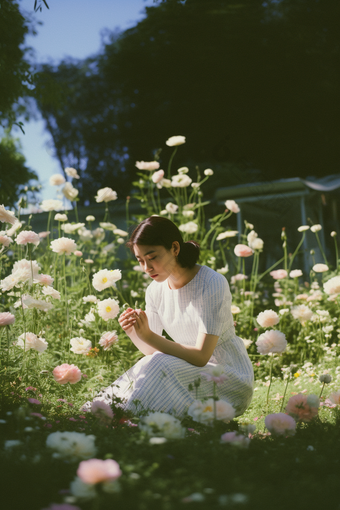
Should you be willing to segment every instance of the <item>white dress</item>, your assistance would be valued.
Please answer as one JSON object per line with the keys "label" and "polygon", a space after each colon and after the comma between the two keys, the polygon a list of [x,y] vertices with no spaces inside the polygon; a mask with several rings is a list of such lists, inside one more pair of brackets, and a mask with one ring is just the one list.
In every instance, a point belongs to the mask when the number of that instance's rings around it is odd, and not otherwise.
{"label": "white dress", "polygon": [[[163,328],[173,340],[184,345],[194,346],[199,332],[220,336],[217,345],[207,365],[219,364],[224,366],[228,378],[217,386],[217,396],[231,404],[236,409],[236,415],[242,414],[250,403],[253,391],[253,368],[242,340],[236,336],[231,311],[231,295],[228,283],[224,276],[205,266],[201,266],[194,278],[182,288],[174,290],[169,288],[167,280],[161,283],[152,282],[146,290],[146,312],[151,330],[161,336]],[[154,354],[145,356],[123,375],[93,398],[111,404],[113,395],[124,399],[124,408],[137,413],[141,410],[151,410],[169,412],[179,417],[183,416],[196,397],[196,391],[188,388],[194,385],[194,381],[200,378],[200,385],[197,392],[198,399],[213,396],[213,383],[208,381],[201,374],[206,368],[193,365],[182,359],[156,351]]]}

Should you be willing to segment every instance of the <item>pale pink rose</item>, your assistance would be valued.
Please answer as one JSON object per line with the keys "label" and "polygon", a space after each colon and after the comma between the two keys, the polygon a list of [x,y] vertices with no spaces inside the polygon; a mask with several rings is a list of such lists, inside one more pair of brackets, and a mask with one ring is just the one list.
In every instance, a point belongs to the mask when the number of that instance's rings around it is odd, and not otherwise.
{"label": "pale pink rose", "polygon": [[34,277],[34,283],[39,283],[46,286],[52,286],[54,279],[54,278],[49,275],[43,274],[39,274]]}
{"label": "pale pink rose", "polygon": [[240,209],[236,202],[233,200],[227,200],[225,203],[226,208],[231,211],[231,212],[236,213],[240,212]]}
{"label": "pale pink rose", "polygon": [[112,410],[110,406],[104,402],[102,401],[96,400],[98,401],[93,401],[91,405],[91,412],[99,418],[108,418],[112,420],[114,415]]}
{"label": "pale pink rose", "polygon": [[278,323],[280,319],[277,313],[274,311],[270,309],[271,310],[265,310],[264,312],[260,312],[256,319],[258,323],[261,327],[265,327],[265,328],[274,326],[274,325],[278,324]]}
{"label": "pale pink rose", "polygon": [[313,407],[307,404],[307,400],[308,396],[300,393],[291,397],[288,402],[286,408],[286,413],[293,417],[297,421],[308,422],[312,420],[318,413],[318,407]]}
{"label": "pale pink rose", "polygon": [[283,279],[283,278],[287,277],[287,271],[283,269],[279,269],[277,270],[271,271],[270,274],[275,280]]}
{"label": "pale pink rose", "polygon": [[113,345],[117,342],[118,338],[116,331],[108,331],[103,334],[99,341],[99,345],[102,346],[105,351],[109,350]]}
{"label": "pale pink rose", "polygon": [[149,162],[140,161],[139,163],[138,160],[135,164],[136,167],[140,170],[147,170],[151,171],[154,170],[158,170],[160,166],[159,162],[155,161]]}
{"label": "pale pink rose", "polygon": [[65,254],[69,255],[75,251],[77,250],[77,246],[74,240],[70,238],[62,237],[52,241],[50,244],[52,251],[56,253],[61,254],[65,253]]}
{"label": "pale pink rose", "polygon": [[238,434],[234,431],[232,432],[228,432],[222,435],[221,438],[221,442],[223,443],[227,443],[232,444],[239,447],[245,448],[249,447],[250,439],[244,436],[245,435]]}
{"label": "pale pink rose", "polygon": [[332,403],[336,405],[340,405],[340,391],[338,391],[331,394],[330,393],[329,399]]}
{"label": "pale pink rose", "polygon": [[40,240],[39,235],[32,231],[27,231],[27,230],[19,233],[16,239],[16,244],[21,245],[33,244],[37,246],[40,242]]}
{"label": "pale pink rose", "polygon": [[259,336],[258,340],[256,341],[257,351],[258,353],[263,355],[271,353],[281,353],[286,349],[287,345],[287,341],[284,333],[277,330],[269,330]]}
{"label": "pale pink rose", "polygon": [[249,279],[247,278],[249,277],[243,274],[239,273],[240,274],[237,274],[231,277],[231,283],[234,284],[235,284],[236,281],[240,281],[245,279]]}
{"label": "pale pink rose", "polygon": [[160,170],[156,172],[152,175],[152,181],[156,184],[160,182],[162,180],[164,176],[164,171],[162,170]]}
{"label": "pale pink rose", "polygon": [[253,251],[249,246],[242,244],[237,244],[234,249],[234,252],[236,256],[241,257],[247,257],[251,256],[254,252]]}
{"label": "pale pink rose", "polygon": [[41,232],[38,234],[40,239],[45,238],[50,234],[50,231],[44,231],[42,232]]}
{"label": "pale pink rose", "polygon": [[102,482],[115,480],[120,477],[122,473],[117,462],[112,459],[100,460],[102,459],[91,459],[80,462],[77,472],[78,477],[85,483],[90,484],[94,484]]}
{"label": "pale pink rose", "polygon": [[65,363],[56,367],[53,371],[53,376],[56,382],[63,385],[67,383],[74,384],[81,380],[81,371],[78,367],[73,364],[70,365]]}
{"label": "pale pink rose", "polygon": [[54,174],[50,177],[49,181],[50,185],[54,186],[58,186],[63,184],[65,183],[65,179],[63,175],[59,174]]}
{"label": "pale pink rose", "polygon": [[5,223],[9,223],[13,225],[18,221],[13,212],[6,209],[4,205],[0,205],[0,221]]}
{"label": "pale pink rose", "polygon": [[272,435],[277,436],[281,435],[286,436],[291,436],[295,434],[296,428],[296,423],[292,416],[290,416],[284,413],[276,413],[274,414],[270,414],[266,416],[265,421],[265,425],[268,430]]}
{"label": "pale pink rose", "polygon": [[8,312],[3,312],[1,313],[0,314],[0,327],[8,326],[13,324],[15,321],[15,316],[12,314]]}
{"label": "pale pink rose", "polygon": [[291,278],[295,278],[299,277],[303,275],[303,272],[299,269],[294,270],[290,271],[289,275]]}
{"label": "pale pink rose", "polygon": [[79,250],[75,250],[77,251],[74,251],[74,255],[78,257],[81,257],[83,254],[83,252]]}
{"label": "pale pink rose", "polygon": [[13,242],[13,240],[9,237],[6,235],[0,235],[0,244],[1,244],[6,247],[8,247],[11,242]]}

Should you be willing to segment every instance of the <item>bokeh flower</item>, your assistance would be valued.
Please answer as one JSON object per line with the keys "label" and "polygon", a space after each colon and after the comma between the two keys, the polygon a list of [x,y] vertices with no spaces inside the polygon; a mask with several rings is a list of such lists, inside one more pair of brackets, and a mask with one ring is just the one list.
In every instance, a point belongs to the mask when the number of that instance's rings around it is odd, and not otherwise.
{"label": "bokeh flower", "polygon": [[178,227],[180,231],[185,233],[192,234],[198,231],[198,226],[196,222],[191,221],[181,225]]}
{"label": "bokeh flower", "polygon": [[290,271],[289,276],[292,278],[297,278],[303,275],[303,273],[300,269],[297,269]]}
{"label": "bokeh flower", "polygon": [[92,459],[85,461],[80,462],[77,472],[78,477],[86,484],[95,484],[100,483],[106,481],[110,481],[115,480],[120,477],[122,473],[117,462],[112,459],[108,459],[104,460],[92,458]]}
{"label": "bokeh flower", "polygon": [[68,220],[68,218],[66,214],[57,213],[54,217],[54,219],[55,221],[64,222]]}
{"label": "bokeh flower", "polygon": [[257,317],[257,321],[260,326],[265,328],[274,326],[274,325],[278,324],[280,319],[277,313],[274,311],[270,309],[271,310],[265,310],[264,312],[260,312]]}
{"label": "bokeh flower", "polygon": [[291,312],[294,318],[297,319],[302,323],[311,319],[313,315],[313,313],[311,309],[307,306],[302,304],[292,308]]}
{"label": "bokeh flower", "polygon": [[6,209],[4,205],[0,205],[0,221],[5,223],[9,223],[13,225],[18,221],[13,212]]}
{"label": "bokeh flower", "polygon": [[195,400],[190,406],[188,410],[188,415],[191,416],[194,420],[204,424],[211,425],[213,424],[215,418],[214,415],[214,401],[216,408],[216,419],[221,421],[228,422],[235,417],[235,410],[232,405],[227,402],[223,400],[219,400],[215,401],[211,398],[203,402],[199,400]]}
{"label": "bokeh flower", "polygon": [[62,187],[62,192],[66,199],[72,201],[78,196],[79,192],[76,188],[75,189],[71,183],[72,182],[66,182],[63,188]]}
{"label": "bokeh flower", "polygon": [[1,233],[0,238],[0,244],[1,244],[6,247],[7,247],[13,242],[12,238],[7,236],[8,235],[2,235]]}
{"label": "bokeh flower", "polygon": [[91,404],[91,411],[96,417],[105,421],[108,420],[106,419],[112,420],[114,416],[113,412],[110,406],[106,403],[102,401],[98,400],[94,400]]}
{"label": "bokeh flower", "polygon": [[269,330],[262,334],[261,334],[256,342],[257,350],[258,353],[263,355],[271,353],[281,353],[286,349],[287,345],[287,341],[284,333],[277,330]]}
{"label": "bokeh flower", "polygon": [[97,192],[97,196],[95,198],[97,203],[105,202],[105,203],[116,200],[118,198],[117,195],[116,191],[115,191],[108,187],[104,187],[106,188],[99,189]]}
{"label": "bokeh flower", "polygon": [[15,316],[9,312],[1,312],[0,315],[0,327],[8,326],[13,324],[15,321]]}
{"label": "bokeh flower", "polygon": [[46,444],[47,447],[55,451],[57,455],[53,457],[58,457],[72,461],[87,459],[92,457],[97,453],[97,449],[95,445],[95,435],[85,435],[84,433],[64,431],[64,432],[57,431],[52,433],[47,437]]}
{"label": "bokeh flower", "polygon": [[173,136],[167,139],[166,144],[166,145],[171,147],[174,146],[178,146],[183,144],[186,142],[186,138],[185,136],[177,135],[178,136]]}
{"label": "bokeh flower", "polygon": [[63,175],[59,174],[54,174],[50,177],[49,181],[50,185],[54,186],[58,186],[63,184],[65,183],[65,179]]}
{"label": "bokeh flower", "polygon": [[44,352],[47,349],[48,345],[45,339],[37,336],[37,335],[31,332],[26,332],[26,337],[24,333],[18,337],[18,340],[15,344],[16,346],[21,348],[25,350],[26,352],[31,349],[38,351],[40,353]]}
{"label": "bokeh flower", "polygon": [[64,253],[68,255],[72,253],[77,250],[77,246],[74,240],[70,238],[62,237],[59,238],[54,240],[50,243],[50,244],[52,251],[58,254],[62,254]]}
{"label": "bokeh flower", "polygon": [[313,225],[311,228],[310,226],[310,230],[314,233],[318,232],[322,230],[322,226],[320,224],[317,224]]}
{"label": "bokeh flower", "polygon": [[281,413],[276,413],[267,415],[265,419],[265,425],[269,432],[274,436],[291,436],[295,434],[296,428],[296,422],[293,417],[287,414],[279,412]]}
{"label": "bokeh flower", "polygon": [[279,270],[274,270],[270,272],[270,274],[273,278],[273,279],[277,280],[282,279],[286,277],[287,277],[287,271],[283,269],[277,269]]}
{"label": "bokeh flower", "polygon": [[318,413],[318,407],[308,405],[307,400],[307,395],[301,394],[301,393],[291,397],[288,402],[286,408],[286,413],[293,417],[297,421],[308,422],[312,420]]}
{"label": "bokeh flower", "polygon": [[139,428],[150,436],[159,437],[164,437],[170,439],[183,438],[185,434],[185,430],[182,426],[180,421],[171,415],[167,413],[157,412],[152,412],[147,415],[141,418]]}
{"label": "bokeh flower", "polygon": [[340,292],[340,276],[335,276],[327,281],[323,284],[323,288],[325,293],[330,295],[339,294]]}
{"label": "bokeh flower", "polygon": [[215,383],[216,384],[220,384],[224,382],[224,381],[228,379],[228,377],[223,366],[218,364],[216,365],[207,365],[205,366],[205,370],[200,373],[208,380],[206,381],[211,381]]}
{"label": "bokeh flower", "polygon": [[148,171],[158,170],[160,166],[159,162],[155,161],[147,162],[141,161],[137,161],[135,164],[136,167],[140,170],[150,170]]}
{"label": "bokeh flower", "polygon": [[54,368],[53,372],[53,376],[56,382],[63,385],[68,383],[74,384],[80,381],[82,376],[81,371],[78,367],[73,364],[70,365],[65,363]]}
{"label": "bokeh flower", "polygon": [[319,273],[325,272],[329,270],[329,267],[325,264],[320,263],[313,265],[313,267],[312,268],[314,272]]}
{"label": "bokeh flower", "polygon": [[45,199],[47,200],[43,200],[40,205],[41,209],[46,212],[54,211],[58,211],[63,209],[63,202],[59,200],[49,199]]}
{"label": "bokeh flower", "polygon": [[248,448],[248,447],[250,443],[250,439],[247,437],[234,431],[230,432],[228,432],[223,434],[220,439],[221,443],[234,445],[235,446],[243,448]]}
{"label": "bokeh flower", "polygon": [[80,177],[77,172],[77,170],[71,167],[67,167],[66,169],[65,167],[65,172],[69,177],[79,179]]}

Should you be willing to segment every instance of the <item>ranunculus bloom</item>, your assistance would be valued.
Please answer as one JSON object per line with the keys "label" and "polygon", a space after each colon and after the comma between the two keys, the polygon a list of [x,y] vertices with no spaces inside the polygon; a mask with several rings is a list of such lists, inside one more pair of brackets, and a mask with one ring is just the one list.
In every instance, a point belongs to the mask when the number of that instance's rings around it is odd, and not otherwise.
{"label": "ranunculus bloom", "polygon": [[46,312],[52,309],[54,305],[43,300],[34,299],[32,296],[28,295],[23,295],[22,298],[23,309],[31,309],[35,308],[42,311]]}
{"label": "ranunculus bloom", "polygon": [[63,237],[57,239],[52,241],[50,244],[52,251],[56,253],[61,254],[65,253],[65,254],[69,255],[75,251],[77,250],[77,246],[74,240],[69,238]]}
{"label": "ranunculus bloom", "polygon": [[77,170],[71,167],[67,167],[66,169],[65,167],[65,173],[70,177],[74,178],[79,179],[80,177],[77,172]]}
{"label": "ranunculus bloom", "polygon": [[198,231],[198,227],[197,223],[191,221],[181,225],[178,227],[180,231],[185,233],[192,234]]}
{"label": "ranunculus bloom", "polygon": [[117,199],[117,193],[110,188],[106,187],[101,189],[100,188],[97,192],[97,196],[95,198],[97,203],[113,201]]}
{"label": "ranunculus bloom", "polygon": [[319,264],[315,264],[312,269],[313,269],[314,272],[319,273],[325,272],[329,270],[329,268],[326,264],[318,263]]}
{"label": "ranunculus bloom", "polygon": [[174,204],[170,202],[166,204],[165,208],[168,213],[174,214],[176,213],[178,209],[178,205]]}
{"label": "ranunculus bloom", "polygon": [[273,279],[277,280],[282,279],[286,277],[287,277],[287,271],[283,269],[279,269],[277,270],[271,271],[270,274],[273,278]]}
{"label": "ranunculus bloom", "polygon": [[73,364],[70,365],[65,363],[56,367],[53,371],[53,376],[56,382],[63,385],[67,383],[74,384],[81,380],[81,371],[78,367]]}
{"label": "ranunculus bloom", "polygon": [[298,394],[291,397],[288,402],[286,408],[286,412],[290,415],[297,421],[308,422],[312,420],[318,413],[318,407],[313,407],[307,404],[307,395]]}
{"label": "ranunculus bloom", "polygon": [[0,221],[5,223],[9,223],[13,225],[18,221],[13,212],[6,209],[5,209],[4,205],[0,205]]}
{"label": "ranunculus bloom", "polygon": [[50,185],[55,186],[57,186],[65,183],[65,179],[63,175],[59,174],[54,174],[50,177],[49,181]]}
{"label": "ranunculus bloom", "polygon": [[241,281],[245,279],[247,279],[249,278],[245,275],[241,273],[237,274],[231,277],[231,283],[234,284],[238,281]]}
{"label": "ranunculus bloom", "polygon": [[16,242],[18,245],[22,245],[33,244],[36,246],[40,243],[40,238],[38,234],[32,231],[29,231],[25,230],[21,232],[20,232],[16,238]]}
{"label": "ranunculus bloom", "polygon": [[54,220],[57,221],[63,222],[68,220],[68,218],[66,214],[62,214],[58,213],[54,216]]}
{"label": "ranunculus bloom", "polygon": [[125,231],[121,229],[116,228],[116,229],[113,230],[113,232],[116,236],[117,235],[124,237],[128,236],[128,232]]}
{"label": "ranunculus bloom", "polygon": [[250,439],[241,434],[237,434],[234,430],[233,432],[228,432],[222,435],[221,438],[221,443],[231,444],[242,448],[246,448],[249,446],[250,440]]}
{"label": "ranunculus bloom", "polygon": [[95,435],[85,435],[84,433],[63,431],[65,432],[56,431],[58,432],[51,433],[47,438],[46,443],[47,447],[52,449],[58,454],[53,456],[64,458],[73,461],[86,459],[90,458],[96,454],[97,450],[95,446]]}
{"label": "ranunculus bloom", "polygon": [[91,459],[86,461],[82,461],[79,465],[77,472],[78,477],[85,483],[90,484],[96,484],[102,482],[111,480],[115,480],[120,477],[122,473],[117,462],[112,459],[100,460],[102,459]]}
{"label": "ranunculus bloom", "polygon": [[119,303],[115,300],[111,298],[100,301],[99,301],[97,305],[98,307],[98,313],[101,318],[106,321],[110,319],[113,319],[118,315],[119,311]]}
{"label": "ranunculus bloom", "polygon": [[171,183],[172,187],[178,187],[183,188],[189,186],[192,182],[192,180],[188,175],[184,174],[179,174],[172,176],[172,180]]}
{"label": "ranunculus bloom", "polygon": [[139,428],[150,436],[166,438],[167,439],[176,439],[183,438],[185,434],[185,430],[178,419],[167,413],[159,412],[150,412],[149,414],[141,418]]}
{"label": "ranunculus bloom", "polygon": [[284,333],[276,330],[269,330],[259,336],[258,340],[256,341],[257,351],[258,353],[263,355],[271,353],[281,353],[286,349],[287,345],[287,341]]}
{"label": "ranunculus bloom", "polygon": [[8,235],[0,235],[0,244],[1,244],[6,247],[8,247],[11,242],[13,242],[12,238],[7,236]]}
{"label": "ranunculus bloom", "polygon": [[206,365],[205,370],[200,373],[208,380],[206,381],[211,381],[217,384],[223,383],[226,379],[227,381],[228,377],[223,366],[218,364],[214,366]]}
{"label": "ranunculus bloom", "polygon": [[321,231],[322,227],[320,224],[316,224],[314,225],[309,229],[314,233],[315,233],[319,231]]}
{"label": "ranunculus bloom", "polygon": [[293,308],[292,307],[291,312],[294,318],[299,320],[302,323],[306,321],[311,319],[313,315],[313,313],[308,306],[304,305],[299,305]]}
{"label": "ranunculus bloom", "polygon": [[62,209],[63,209],[63,202],[59,200],[50,199],[46,199],[45,201],[44,199],[40,205],[41,209],[46,212],[54,211],[58,211]]}
{"label": "ranunculus bloom", "polygon": [[0,313],[0,327],[8,326],[13,324],[15,321],[15,316],[9,312],[4,312]]}
{"label": "ranunculus bloom", "polygon": [[211,176],[215,173],[214,172],[213,170],[208,168],[209,169],[205,169],[204,172],[204,174],[207,176]]}
{"label": "ranunculus bloom", "polygon": [[296,428],[296,423],[292,416],[290,416],[284,413],[273,413],[275,414],[270,414],[266,416],[265,421],[265,425],[269,432],[273,435],[280,436],[280,435],[287,436],[291,436],[295,434]]}
{"label": "ranunculus bloom", "polygon": [[309,230],[310,228],[310,227],[306,225],[303,225],[301,226],[297,229],[299,232],[303,232]]}
{"label": "ranunculus bloom", "polygon": [[238,233],[238,231],[228,230],[230,231],[223,232],[219,234],[218,235],[216,239],[218,241],[222,240],[226,238],[228,238],[235,237]]}
{"label": "ranunculus bloom", "polygon": [[236,213],[240,212],[240,209],[236,202],[233,200],[227,200],[225,203],[226,208],[231,211],[231,212]]}
{"label": "ranunculus bloom", "polygon": [[116,331],[106,331],[101,337],[99,341],[99,345],[106,351],[108,350],[117,342],[118,338]]}
{"label": "ranunculus bloom", "polygon": [[331,295],[340,293],[340,276],[335,276],[324,283],[323,286],[325,293]]}
{"label": "ranunculus bloom", "polygon": [[150,170],[148,171],[158,170],[160,166],[159,162],[155,161],[149,162],[140,161],[139,163],[138,160],[135,164],[136,167],[140,170]]}
{"label": "ranunculus bloom", "polygon": [[[196,400],[191,404],[188,410],[188,415],[192,417],[194,420],[205,424],[212,425],[214,420],[214,400],[211,398],[203,402]],[[226,422],[232,420],[235,416],[235,411],[232,405],[223,400],[219,400],[215,402],[216,406],[216,419]]]}
{"label": "ranunculus bloom", "polygon": [[74,253],[75,256],[80,257],[83,255],[83,252],[78,250],[77,249]]}
{"label": "ranunculus bloom", "polygon": [[91,350],[92,346],[92,342],[82,337],[75,337],[70,340],[71,347],[70,350],[76,354],[85,354],[89,352]]}
{"label": "ranunculus bloom", "polygon": [[33,278],[34,283],[39,283],[46,286],[50,286],[53,284],[54,278],[49,275],[43,274],[38,274]]}
{"label": "ranunculus bloom", "polygon": [[289,275],[291,278],[295,278],[299,277],[303,275],[303,272],[299,269],[294,270],[290,271]]}
{"label": "ranunculus bloom", "polygon": [[97,291],[101,291],[107,288],[114,286],[116,281],[120,280],[122,276],[121,271],[117,269],[115,270],[111,270],[103,269],[93,275],[92,284]]}
{"label": "ranunculus bloom", "polygon": [[18,340],[15,345],[24,349],[27,351],[30,349],[34,349],[40,353],[44,352],[47,349],[48,345],[45,339],[39,337],[33,333],[30,332],[26,332],[26,341],[24,341],[25,337],[25,333],[19,336]]}
{"label": "ranunculus bloom", "polygon": [[52,287],[48,286],[44,286],[42,290],[42,293],[47,296],[51,296],[53,299],[57,299],[60,300],[61,298],[60,292],[55,289]]}
{"label": "ranunculus bloom", "polygon": [[156,184],[160,182],[163,179],[164,175],[164,170],[159,170],[153,174],[152,177],[152,181]]}
{"label": "ranunculus bloom", "polygon": [[169,138],[168,139],[165,143],[169,146],[171,147],[174,146],[178,146],[184,144],[186,141],[186,137],[179,135],[175,136],[173,136]]}
{"label": "ranunculus bloom", "polygon": [[112,420],[114,415],[112,410],[110,406],[104,402],[99,400],[96,400],[91,403],[91,412],[99,418],[104,418]]}
{"label": "ranunculus bloom", "polygon": [[271,327],[279,323],[280,318],[276,312],[270,309],[271,310],[265,310],[264,312],[260,312],[256,319],[259,325],[266,328]]}
{"label": "ranunculus bloom", "polygon": [[243,244],[237,244],[234,249],[234,252],[236,256],[241,257],[248,257],[254,254],[253,250],[248,246]]}
{"label": "ranunculus bloom", "polygon": [[66,199],[72,201],[78,196],[79,192],[77,189],[72,186],[71,182],[66,182],[63,188],[62,187],[62,192]]}

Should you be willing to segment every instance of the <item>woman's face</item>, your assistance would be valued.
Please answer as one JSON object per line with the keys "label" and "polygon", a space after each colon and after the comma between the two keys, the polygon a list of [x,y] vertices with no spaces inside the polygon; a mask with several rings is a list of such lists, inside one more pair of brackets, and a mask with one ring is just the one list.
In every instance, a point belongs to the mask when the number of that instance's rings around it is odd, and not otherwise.
{"label": "woman's face", "polygon": [[177,265],[176,257],[179,251],[179,243],[174,242],[172,248],[169,250],[162,246],[152,246],[134,245],[134,252],[137,259],[144,272],[157,282],[164,282],[174,270]]}

